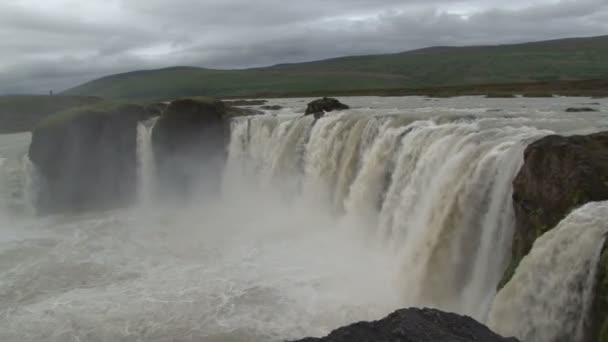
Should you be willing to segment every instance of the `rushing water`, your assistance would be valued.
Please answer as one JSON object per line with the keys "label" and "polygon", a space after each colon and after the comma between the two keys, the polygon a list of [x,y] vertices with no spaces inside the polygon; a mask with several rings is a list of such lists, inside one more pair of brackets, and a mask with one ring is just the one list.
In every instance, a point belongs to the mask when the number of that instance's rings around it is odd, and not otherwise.
{"label": "rushing water", "polygon": [[582,341],[589,324],[587,315],[591,307],[592,293],[598,262],[608,228],[608,202],[598,202],[589,204],[573,212],[556,227],[536,241],[530,254],[524,258],[514,277],[498,295],[491,314],[490,324],[498,333],[513,334],[523,341]]}
{"label": "rushing water", "polygon": [[[344,100],[355,108],[317,121],[298,112],[308,99],[271,100],[286,108],[277,113],[234,120],[221,197],[202,196],[188,203],[168,205],[156,188],[153,151],[150,144],[153,121],[138,126],[139,199],[142,205],[129,209],[83,215],[35,218],[27,208],[36,188],[35,169],[24,159],[30,135],[0,136],[0,341],[276,341],[326,333],[336,327],[359,320],[376,319],[405,306],[432,306],[466,314],[485,322],[509,253],[512,231],[511,182],[522,162],[522,153],[528,143],[548,133],[588,133],[608,128],[600,113],[566,114],[563,109],[585,103],[590,99],[488,99],[466,98],[439,100],[419,98],[353,98]],[[496,329],[507,335],[528,336],[527,327],[506,321]],[[534,288],[539,280],[516,277],[505,290],[516,287]],[[573,293],[577,300],[561,304],[579,313],[585,305],[585,294]],[[500,304],[492,309],[492,316],[521,314]],[[574,262],[592,267],[593,261],[568,254]],[[574,232],[579,221],[571,219],[565,225]],[[573,248],[582,242],[569,233]],[[584,269],[580,274],[563,277],[582,280]],[[560,290],[548,287],[547,297]],[[547,238],[546,245],[558,240]]]}

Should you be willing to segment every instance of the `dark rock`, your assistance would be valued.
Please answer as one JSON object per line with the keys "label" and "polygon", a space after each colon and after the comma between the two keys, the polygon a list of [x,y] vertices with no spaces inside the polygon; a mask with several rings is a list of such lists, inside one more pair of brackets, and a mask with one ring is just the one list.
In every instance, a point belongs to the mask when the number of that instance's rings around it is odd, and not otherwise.
{"label": "dark rock", "polygon": [[315,118],[320,118],[326,112],[330,112],[336,110],[342,110],[349,109],[349,106],[343,104],[336,99],[326,97],[321,99],[316,100],[309,103],[306,110],[305,115],[315,115]]}
{"label": "dark rock", "polygon": [[371,322],[361,322],[336,330],[326,337],[322,338],[306,338],[295,342],[430,342],[474,342],[518,342],[513,338],[504,338],[494,333],[484,326],[471,318],[450,313],[445,313],[437,310],[427,309],[405,309],[398,311],[379,321]]}
{"label": "dark rock", "polygon": [[[504,286],[512,276],[523,257],[528,254],[535,240],[549,230],[553,228],[573,210],[589,202],[608,200],[608,131],[585,136],[574,136],[566,137],[554,135],[543,138],[528,146],[524,155],[524,164],[513,183],[513,199],[516,218],[516,223],[511,262],[500,285]],[[608,337],[608,255],[604,252],[598,275],[598,285],[595,293],[592,336],[598,336],[601,329]]]}
{"label": "dark rock", "polygon": [[248,108],[241,108],[237,107],[227,106],[226,109],[226,117],[232,118],[237,117],[246,116],[261,115],[265,113],[259,110]]}
{"label": "dark rock", "polygon": [[136,192],[136,148],[137,122],[147,115],[143,107],[134,105],[91,108],[81,108],[54,115],[46,119],[37,126],[33,132],[29,153],[30,158],[41,174],[43,181],[37,201],[37,208],[42,213],[75,212],[123,207],[132,203]]}
{"label": "dark rock", "polygon": [[226,157],[226,148],[229,138],[229,120],[231,116],[229,112],[231,108],[221,101],[209,98],[198,98],[177,100],[172,102],[155,125],[152,135],[153,146],[158,174],[163,193],[178,196],[187,196],[202,188],[206,191],[210,190],[214,191],[218,190],[220,180]]}
{"label": "dark rock", "polygon": [[223,102],[228,105],[231,106],[252,106],[263,105],[268,102],[266,101],[268,100],[224,100]]}
{"label": "dark rock", "polygon": [[528,146],[524,154],[524,164],[513,182],[513,197],[516,219],[516,228],[512,252],[513,257],[512,264],[505,280],[509,278],[521,259],[528,254],[536,238],[554,227],[574,209],[591,201],[608,200],[608,131],[591,135],[566,137],[554,135],[545,137]]}
{"label": "dark rock", "polygon": [[518,97],[514,94],[510,93],[488,93],[486,96],[486,98],[514,98]]}
{"label": "dark rock", "polygon": [[160,102],[158,103],[153,103],[146,106],[146,111],[148,115],[147,119],[148,118],[161,116],[168,107],[167,103]]}
{"label": "dark rock", "polygon": [[260,107],[261,109],[273,111],[281,110],[283,107],[279,105],[266,105],[268,106],[264,106]]}
{"label": "dark rock", "polygon": [[585,107],[572,107],[574,108],[570,108],[566,109],[566,112],[572,113],[581,112],[597,112],[598,110],[593,108]]}

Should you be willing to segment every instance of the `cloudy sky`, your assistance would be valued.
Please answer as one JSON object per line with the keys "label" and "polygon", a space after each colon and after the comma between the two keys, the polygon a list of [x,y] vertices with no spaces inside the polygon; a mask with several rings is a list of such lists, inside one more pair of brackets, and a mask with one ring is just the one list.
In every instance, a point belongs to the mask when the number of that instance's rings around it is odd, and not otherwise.
{"label": "cloudy sky", "polygon": [[508,43],[557,38],[608,34],[608,0],[309,0],[0,0],[0,93],[22,93],[58,91],[104,75],[132,70],[184,65],[218,68],[241,68],[320,59],[346,55],[395,52],[430,46]]}

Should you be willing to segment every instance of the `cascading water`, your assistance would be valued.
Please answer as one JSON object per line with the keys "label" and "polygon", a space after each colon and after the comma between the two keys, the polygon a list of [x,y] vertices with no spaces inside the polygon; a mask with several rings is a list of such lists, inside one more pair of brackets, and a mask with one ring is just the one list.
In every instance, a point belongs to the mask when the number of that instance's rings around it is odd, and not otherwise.
{"label": "cascading water", "polygon": [[229,166],[241,170],[257,171],[268,179],[296,179],[291,194],[308,202],[320,203],[336,212],[342,212],[342,225],[359,229],[372,236],[393,255],[403,285],[403,305],[428,305],[468,314],[484,321],[506,261],[512,232],[511,182],[519,168],[526,143],[547,133],[534,128],[484,127],[483,120],[413,120],[406,117],[359,115],[352,113],[330,115],[313,123],[311,118],[249,118],[238,121],[234,126]]}
{"label": "cascading water", "polygon": [[140,205],[145,205],[150,203],[154,199],[157,180],[154,153],[152,145],[152,131],[159,117],[156,117],[143,122],[139,122],[137,128],[137,158],[138,163],[137,168],[138,172],[138,199]]}
{"label": "cascading water", "polygon": [[593,297],[593,289],[598,262],[608,229],[608,202],[598,202],[589,204],[573,212],[556,227],[538,239],[529,254],[521,262],[512,279],[498,294],[494,302],[490,316],[490,327],[500,333],[514,335],[524,341],[563,341],[578,342],[585,341],[585,331],[588,331],[588,317]]}
{"label": "cascading water", "polygon": [[[522,162],[522,152],[528,143],[552,131],[588,133],[600,129],[603,118],[595,113],[566,117],[560,112],[580,100],[558,98],[543,100],[495,100],[476,98],[461,98],[432,101],[421,98],[352,98],[347,101],[357,109],[329,114],[318,120],[295,111],[307,100],[280,100],[285,109],[277,115],[234,118],[221,196],[174,203],[158,191],[151,137],[154,120],[138,125],[138,196],[145,210],[137,208],[27,219],[24,211],[15,210],[15,193],[38,186],[33,167],[25,158],[30,137],[26,134],[0,138],[0,202],[0,341],[30,341],[278,341],[324,335],[334,328],[356,321],[377,319],[399,308],[410,306],[433,306],[470,315],[485,322],[509,253],[512,233],[511,182]],[[507,298],[513,286],[528,299],[540,280],[516,276],[495,302],[492,317],[520,315],[543,330],[557,330],[533,317],[535,310],[556,297],[554,290],[547,291],[526,311],[512,311]],[[569,260],[590,270],[594,263],[581,242],[572,242],[564,253],[573,257]],[[527,322],[502,321],[492,325],[505,335],[526,334]],[[570,276],[565,265],[550,274],[553,279],[577,279],[576,286],[589,288],[590,273]],[[579,299],[567,300],[565,314],[588,307],[588,291],[567,294]],[[563,238],[547,238],[547,250],[558,250]],[[558,329],[586,325],[580,315]],[[558,323],[565,320],[556,308],[551,314]],[[578,218],[566,235],[573,240]],[[547,274],[549,266],[538,267],[534,274]],[[605,218],[608,213],[595,211],[594,215]],[[514,301],[527,307],[526,298]]]}
{"label": "cascading water", "polygon": [[21,142],[29,138],[29,136],[22,136],[14,135],[13,139],[17,141],[16,146],[11,146],[5,147],[7,153],[3,156],[0,155],[0,212],[11,216],[25,214],[30,215],[35,212],[35,204],[39,181],[35,167],[30,161],[25,149]]}

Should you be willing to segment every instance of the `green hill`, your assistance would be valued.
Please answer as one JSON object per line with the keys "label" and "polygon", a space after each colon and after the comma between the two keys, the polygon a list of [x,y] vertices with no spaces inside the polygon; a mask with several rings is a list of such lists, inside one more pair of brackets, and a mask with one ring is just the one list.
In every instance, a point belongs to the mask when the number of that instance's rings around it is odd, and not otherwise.
{"label": "green hill", "polygon": [[270,67],[240,70],[218,70],[190,67],[177,67],[155,70],[139,71],[109,76],[67,90],[64,94],[127,98],[166,98],[201,95],[230,97],[243,96],[275,96],[358,92],[381,93],[390,90],[486,84],[549,82],[568,80],[608,79],[608,36],[587,38],[574,38],[512,45],[457,47],[436,47],[394,54],[345,57],[305,63],[275,65]]}

